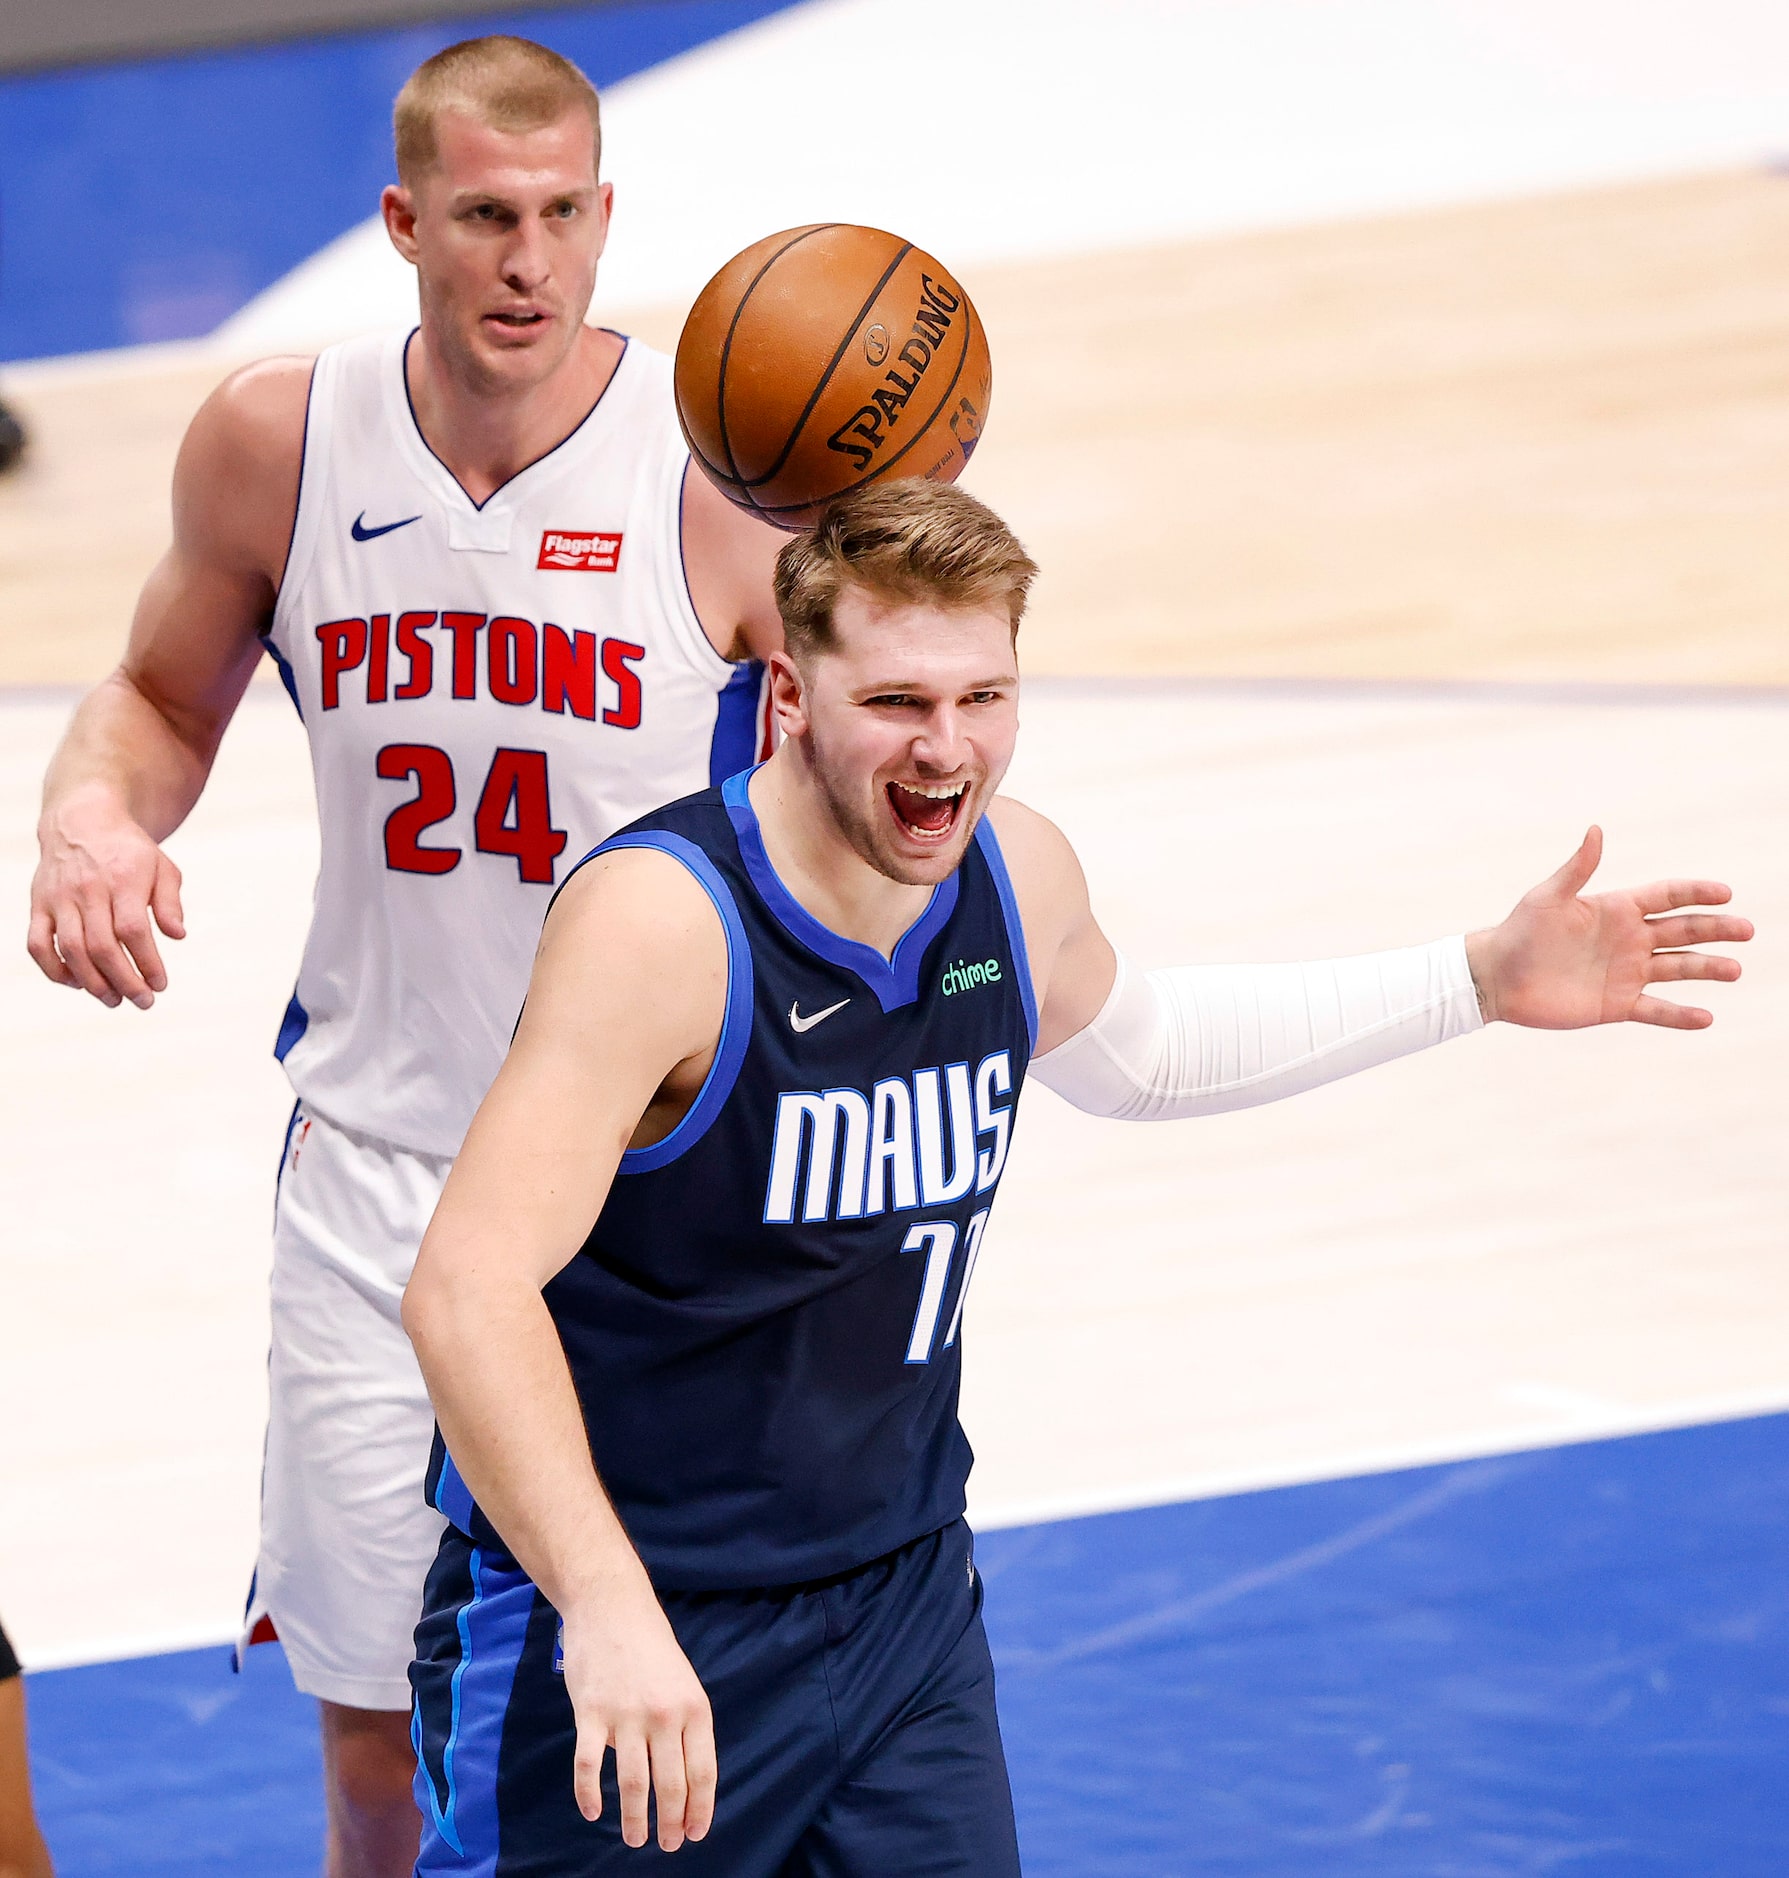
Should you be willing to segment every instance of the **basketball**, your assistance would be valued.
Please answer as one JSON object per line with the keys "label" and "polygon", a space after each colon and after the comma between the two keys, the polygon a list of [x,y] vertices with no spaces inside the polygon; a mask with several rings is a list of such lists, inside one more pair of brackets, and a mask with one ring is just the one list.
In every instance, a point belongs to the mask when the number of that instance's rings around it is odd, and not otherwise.
{"label": "basketball", "polygon": [[787,530],[808,526],[829,498],[887,476],[953,481],[965,466],[986,424],[992,367],[982,324],[964,287],[935,258],[896,235],[866,227],[831,222],[774,233],[737,254],[707,283],[684,324],[675,361],[676,402],[684,434],[697,461],[730,501]]}

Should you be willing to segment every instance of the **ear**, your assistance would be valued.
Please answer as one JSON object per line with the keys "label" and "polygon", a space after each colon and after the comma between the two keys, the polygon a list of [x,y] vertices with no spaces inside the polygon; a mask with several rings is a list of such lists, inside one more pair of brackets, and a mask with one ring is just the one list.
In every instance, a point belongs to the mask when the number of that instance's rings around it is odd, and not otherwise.
{"label": "ear", "polygon": [[613,200],[613,183],[601,182],[597,191],[599,226],[596,258],[600,259],[605,250],[612,220]]}
{"label": "ear", "polygon": [[381,193],[380,208],[390,241],[400,255],[414,266],[417,262],[418,246],[415,232],[416,208],[413,193],[404,185],[387,185]]}
{"label": "ear", "polygon": [[798,738],[806,735],[810,728],[805,684],[799,669],[786,651],[778,650],[768,654],[771,707],[783,738]]}

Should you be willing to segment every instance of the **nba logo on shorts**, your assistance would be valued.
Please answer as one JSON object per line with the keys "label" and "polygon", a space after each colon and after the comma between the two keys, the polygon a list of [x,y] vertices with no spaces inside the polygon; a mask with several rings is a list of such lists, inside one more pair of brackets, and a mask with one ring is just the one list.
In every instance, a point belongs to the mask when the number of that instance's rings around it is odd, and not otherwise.
{"label": "nba logo on shorts", "polygon": [[585,571],[612,573],[617,571],[623,538],[622,532],[550,531],[543,532],[536,568],[546,570]]}

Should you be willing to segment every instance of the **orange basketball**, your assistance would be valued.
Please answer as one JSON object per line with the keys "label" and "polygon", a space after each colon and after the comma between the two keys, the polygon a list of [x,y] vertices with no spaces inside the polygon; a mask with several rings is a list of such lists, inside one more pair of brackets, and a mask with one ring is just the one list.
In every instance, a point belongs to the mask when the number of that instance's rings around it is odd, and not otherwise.
{"label": "orange basketball", "polygon": [[962,471],[984,427],[991,389],[991,364],[982,325],[962,284],[931,256],[889,232],[845,224],[819,224],[773,234],[734,257],[705,287],[684,325],[675,360],[676,399],[683,432],[696,459],[729,500],[790,531],[809,525],[829,497],[888,476],[952,481]]}

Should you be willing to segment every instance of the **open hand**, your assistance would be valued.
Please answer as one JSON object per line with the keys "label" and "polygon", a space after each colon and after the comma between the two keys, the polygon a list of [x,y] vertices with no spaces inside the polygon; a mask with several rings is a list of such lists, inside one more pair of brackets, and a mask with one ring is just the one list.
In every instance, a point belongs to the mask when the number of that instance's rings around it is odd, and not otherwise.
{"label": "open hand", "polygon": [[564,1669],[578,1727],[574,1779],[577,1804],[586,1819],[599,1819],[603,1807],[601,1776],[606,1747],[614,1747],[623,1842],[635,1848],[648,1842],[648,1796],[656,1794],[659,1848],[669,1852],[706,1835],[713,1817],[717,1776],[712,1716],[708,1698],[648,1585],[640,1595],[618,1590],[584,1612],[567,1612],[564,1623]]}
{"label": "open hand", "polygon": [[1603,832],[1592,826],[1575,854],[1552,877],[1533,888],[1499,926],[1467,937],[1467,953],[1487,1021],[1500,1020],[1530,1027],[1562,1029],[1629,1021],[1686,1029],[1702,1029],[1713,1022],[1712,1012],[1649,995],[1647,985],[1686,980],[1734,981],[1742,974],[1738,960],[1688,949],[1698,944],[1743,942],[1754,936],[1752,922],[1734,915],[1679,910],[1722,906],[1732,897],[1728,885],[1708,880],[1667,880],[1631,890],[1580,895],[1602,859]]}

